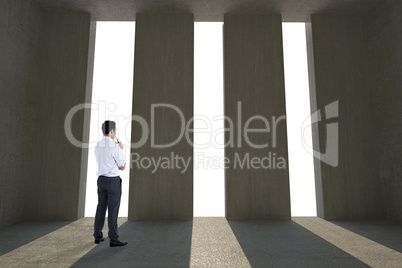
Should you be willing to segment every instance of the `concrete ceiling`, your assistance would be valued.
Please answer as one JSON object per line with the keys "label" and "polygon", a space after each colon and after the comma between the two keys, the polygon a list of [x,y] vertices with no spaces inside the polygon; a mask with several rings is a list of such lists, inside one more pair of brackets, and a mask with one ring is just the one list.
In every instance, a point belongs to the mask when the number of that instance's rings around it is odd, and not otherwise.
{"label": "concrete ceiling", "polygon": [[135,20],[135,14],[139,12],[160,11],[172,12],[177,11],[184,11],[193,13],[196,21],[223,21],[223,14],[230,12],[252,12],[254,13],[273,12],[282,14],[283,21],[296,22],[309,21],[311,14],[322,12],[331,13],[336,12],[349,13],[363,13],[367,12],[384,0],[35,0],[39,3],[47,7],[61,7],[84,11],[91,13],[93,20],[114,21],[112,20],[127,21]]}

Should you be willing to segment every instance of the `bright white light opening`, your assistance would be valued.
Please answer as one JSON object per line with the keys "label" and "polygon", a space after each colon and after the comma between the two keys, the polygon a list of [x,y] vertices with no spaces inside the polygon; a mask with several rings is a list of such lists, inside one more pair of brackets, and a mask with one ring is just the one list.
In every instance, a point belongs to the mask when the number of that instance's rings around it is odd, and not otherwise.
{"label": "bright white light opening", "polygon": [[[284,64],[285,68],[285,82],[286,104],[289,162],[290,191],[291,201],[291,212],[292,216],[317,216],[314,173],[314,167],[312,151],[307,151],[303,145],[303,142],[312,148],[312,142],[311,119],[306,123],[309,127],[302,129],[303,122],[310,116],[310,100],[308,74],[306,38],[305,23],[283,23]],[[304,132],[304,140],[302,132]]]}
{"label": "bright white light opening", "polygon": [[[98,105],[98,110],[92,110],[90,121],[90,141],[97,141],[101,139],[103,135],[101,129],[102,123],[106,120],[112,120],[116,122],[117,126],[117,138],[124,143],[127,167],[129,167],[129,160],[131,136],[131,120],[126,120],[132,113],[132,94],[133,82],[134,48],[135,22],[97,22],[96,31],[94,70],[92,98],[92,103]],[[98,197],[97,196],[97,175],[96,177],[97,165],[93,148],[90,148],[88,158],[88,163],[85,214],[86,217],[94,217],[95,215]],[[127,168],[119,173],[122,180],[122,193],[119,217],[126,217],[128,213],[129,168]]]}
{"label": "bright white light opening", "polygon": [[[196,22],[194,32],[194,135],[193,133],[194,144],[194,217],[224,217],[225,212],[224,177],[224,169],[218,165],[213,164],[214,161],[223,159],[224,155],[224,141],[223,98],[223,24],[212,22]],[[205,122],[210,122],[210,125],[206,125]],[[205,143],[205,147],[200,145]]]}

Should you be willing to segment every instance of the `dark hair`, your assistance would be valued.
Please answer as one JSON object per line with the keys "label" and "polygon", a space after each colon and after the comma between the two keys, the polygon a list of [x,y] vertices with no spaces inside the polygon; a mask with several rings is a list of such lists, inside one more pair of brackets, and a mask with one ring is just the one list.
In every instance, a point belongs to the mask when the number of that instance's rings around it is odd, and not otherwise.
{"label": "dark hair", "polygon": [[110,132],[113,128],[114,130],[116,125],[114,121],[112,121],[106,120],[102,125],[102,131],[104,135],[110,134],[108,133]]}

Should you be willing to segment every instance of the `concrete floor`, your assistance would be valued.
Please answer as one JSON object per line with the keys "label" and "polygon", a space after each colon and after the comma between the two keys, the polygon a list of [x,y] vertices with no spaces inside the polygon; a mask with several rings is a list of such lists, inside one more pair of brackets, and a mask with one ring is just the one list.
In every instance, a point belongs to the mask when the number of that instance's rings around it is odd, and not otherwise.
{"label": "concrete floor", "polygon": [[93,218],[85,218],[72,222],[26,223],[0,230],[0,267],[148,267],[313,267],[402,267],[402,225],[387,221],[327,221],[314,217],[296,217],[289,221],[254,221],[250,222],[228,221],[224,218],[196,218],[192,221],[172,222],[131,222],[124,218],[119,218],[121,240],[130,242],[126,247],[110,248],[107,240],[99,245],[95,245],[92,237],[93,225]]}

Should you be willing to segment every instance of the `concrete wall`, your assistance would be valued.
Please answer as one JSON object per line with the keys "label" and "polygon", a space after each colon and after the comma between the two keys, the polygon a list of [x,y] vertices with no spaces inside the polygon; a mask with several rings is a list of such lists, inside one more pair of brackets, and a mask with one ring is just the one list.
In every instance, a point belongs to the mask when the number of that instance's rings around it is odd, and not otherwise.
{"label": "concrete wall", "polygon": [[[1,52],[0,83],[2,95],[1,104],[2,114],[5,118],[4,126],[1,131],[4,138],[0,143],[2,152],[7,152],[8,156],[2,161],[0,185],[1,196],[0,226],[4,226],[28,219],[47,219],[68,220],[77,219],[81,162],[81,149],[72,146],[67,140],[64,134],[64,118],[70,108],[85,101],[90,15],[86,13],[71,12],[66,10],[45,10],[31,1],[2,1],[0,10]],[[83,135],[83,111],[73,118],[73,132],[80,141]]]}
{"label": "concrete wall", "polygon": [[[41,89],[36,93],[37,107],[39,114],[37,120],[36,133],[34,133],[36,164],[38,168],[35,178],[38,178],[37,193],[29,192],[25,194],[32,197],[30,204],[35,204],[31,211],[35,214],[31,216],[42,219],[73,220],[78,218],[78,209],[81,162],[81,148],[75,147],[67,140],[64,130],[64,120],[69,110],[76,105],[85,102],[90,24],[90,17],[89,13],[72,12],[65,10],[51,10],[46,12],[44,16],[45,28],[43,32],[43,48],[45,52],[41,59]],[[77,140],[82,140],[83,134],[84,111],[80,111],[73,119],[71,128]]]}
{"label": "concrete wall", "polygon": [[[282,37],[282,24],[280,15],[273,15],[225,14],[224,23],[224,97],[225,103],[224,112],[233,122],[232,138],[229,131],[225,131],[225,143],[229,145],[225,149],[225,156],[231,161],[225,170],[226,218],[230,220],[269,219],[290,219],[290,203],[286,120],[278,121],[275,131],[272,116],[277,120],[282,116],[286,115],[285,101]],[[256,133],[248,133],[249,140],[253,144],[259,145],[268,144],[267,148],[256,148],[247,144],[243,131],[247,120],[251,117],[257,115],[265,117],[268,121],[269,131]],[[250,129],[267,129],[266,125],[260,118],[251,122],[249,126]],[[267,159],[263,161],[265,168],[259,164],[252,166],[251,159],[257,156],[257,161],[269,156],[271,153],[271,168]],[[273,164],[276,153],[276,163],[281,156],[285,161],[284,169]],[[274,147],[273,140],[274,133],[276,133],[276,147]],[[231,126],[226,119],[225,129]],[[243,162],[248,153],[249,161]],[[238,108],[238,102],[241,102],[241,112]],[[233,146],[229,143],[233,140]]]}
{"label": "concrete wall", "polygon": [[381,181],[384,199],[384,214],[385,218],[402,222],[402,170],[401,166],[402,160],[402,48],[402,2],[397,0],[386,1],[372,10],[367,16],[365,22],[368,26],[368,46],[367,51],[370,62],[369,74],[373,79],[372,93],[371,92],[374,115],[373,119],[377,148],[377,157],[379,173],[378,175]]}
{"label": "concrete wall", "polygon": [[[306,43],[308,64],[309,84],[310,106],[311,116],[318,112],[320,110],[317,106],[316,82],[315,73],[313,43],[312,29],[311,23],[306,23]],[[322,179],[320,157],[313,157],[314,167],[315,186],[316,200],[316,212],[318,216],[323,217],[324,213],[323,198],[322,183]],[[319,129],[317,123],[312,123],[311,127],[312,135],[312,147],[315,152],[321,152],[319,140]],[[311,121],[313,121],[313,115]]]}
{"label": "concrete wall", "polygon": [[[0,179],[0,227],[29,219],[73,220],[83,215],[84,172],[81,165],[86,153],[71,145],[66,139],[63,128],[64,118],[69,109],[89,97],[84,94],[91,78],[87,77],[90,17],[88,13],[43,8],[34,1],[12,0],[0,2],[0,106],[3,123],[1,130],[0,150],[3,154]],[[339,166],[334,168],[316,160],[318,213],[325,219],[385,218],[402,222],[401,141],[402,48],[402,3],[398,0],[385,0],[370,12],[359,15],[339,15],[319,14],[313,15],[311,24],[312,52],[316,98],[316,109],[322,109],[331,102],[339,100],[339,117],[331,122],[339,122]],[[225,16],[225,114],[233,119],[237,118],[237,102],[242,101],[243,126],[249,116],[259,114],[268,118],[285,114],[281,29],[280,15],[254,16],[237,14]],[[177,105],[188,119],[193,115],[193,15],[177,15],[140,14],[137,18],[137,31],[133,113],[141,115],[150,123],[150,104],[163,102]],[[228,219],[290,218],[288,170],[238,169],[228,168],[226,172],[226,215]],[[192,219],[192,163],[184,175],[177,170],[162,170],[152,174],[150,170],[133,170],[131,177],[129,219]],[[166,108],[163,114],[156,115],[156,143],[167,142],[175,138],[179,127],[176,113]],[[149,145],[132,151],[145,156],[168,156],[171,151],[183,157],[192,157],[192,148],[184,141],[169,149],[152,149]],[[266,155],[266,150],[248,148],[244,140],[234,131],[234,141],[242,140],[243,148],[226,148],[226,154],[233,162],[235,153],[250,153],[250,157]],[[278,124],[278,148],[273,151],[287,160],[286,129],[285,120]],[[326,121],[316,125],[315,142],[324,153],[326,145]],[[83,136],[84,114],[82,110],[73,120],[73,132],[78,140]],[[249,133],[250,140],[256,143],[270,142],[271,133]],[[141,132],[137,124],[133,124],[133,140],[138,140]]]}
{"label": "concrete wall", "polygon": [[314,58],[317,108],[324,111],[325,106],[338,100],[339,117],[325,120],[326,113],[322,113],[323,120],[318,124],[318,136],[312,137],[319,140],[321,152],[325,153],[328,149],[326,145],[337,144],[333,139],[327,139],[327,124],[337,122],[339,131],[338,147],[339,151],[339,164],[335,167],[323,162],[314,162],[320,166],[321,174],[316,173],[318,182],[316,191],[322,195],[322,201],[318,205],[318,215],[326,219],[357,219],[382,218],[382,206],[381,185],[379,181],[378,163],[376,153],[373,119],[375,112],[370,94],[372,83],[371,75],[369,71],[369,54],[367,48],[366,26],[364,16],[356,15],[343,15],[317,14],[312,16],[312,31]]}
{"label": "concrete wall", "polygon": [[32,102],[27,93],[39,89],[39,54],[41,50],[41,45],[40,31],[43,24],[42,9],[32,1],[0,1],[0,90],[1,94],[0,107],[2,120],[0,148],[3,158],[0,164],[0,227],[12,224],[24,219],[24,203],[26,183],[30,182],[26,178],[32,173],[23,171],[32,170],[33,166],[31,162],[34,158],[33,154],[25,155],[26,147],[24,141],[29,137],[26,133],[33,133],[35,126],[32,121],[38,112],[28,104]]}
{"label": "concrete wall", "polygon": [[[92,103],[93,74],[94,70],[95,48],[96,30],[96,26],[97,22],[92,19],[91,20],[89,35],[88,62],[87,63],[86,88],[85,99],[85,103]],[[84,146],[81,151],[81,164],[80,181],[78,199],[78,218],[84,217],[85,211],[86,188],[87,182],[88,162],[89,146]],[[89,144],[90,124],[91,112],[92,112],[90,108],[86,108],[80,112],[84,112],[83,124],[82,135],[82,139],[83,143]],[[81,136],[78,132],[77,137]]]}
{"label": "concrete wall", "polygon": [[[146,13],[137,15],[136,28],[133,100],[133,114],[143,117],[150,128],[151,120],[151,105],[162,103],[176,106],[183,114],[186,122],[193,117],[193,96],[194,20],[192,14],[172,13]],[[154,174],[152,168],[139,168],[133,164],[130,175],[129,210],[128,215],[129,220],[171,219],[188,220],[193,219],[193,161],[192,132],[190,132],[190,144],[183,136],[177,144],[167,148],[152,148],[149,132],[146,144],[138,148],[132,148],[131,153],[136,153],[141,157],[153,157],[157,161],[159,157],[171,157],[171,153],[187,159],[191,157],[190,165],[186,171],[178,169],[176,165],[171,169],[158,169]],[[149,129],[154,132],[155,144],[167,144],[176,140],[180,135],[182,126],[179,115],[174,109],[164,107],[155,109],[155,129]],[[143,130],[138,123],[133,122],[132,129],[132,142],[138,142],[142,136]]]}

